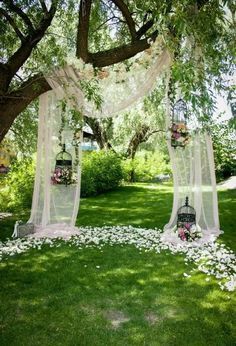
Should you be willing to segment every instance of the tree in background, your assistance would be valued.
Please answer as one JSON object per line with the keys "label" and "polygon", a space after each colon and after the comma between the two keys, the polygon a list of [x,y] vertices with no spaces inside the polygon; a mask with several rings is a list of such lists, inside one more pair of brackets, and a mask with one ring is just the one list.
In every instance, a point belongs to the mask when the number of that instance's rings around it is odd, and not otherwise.
{"label": "tree in background", "polygon": [[150,47],[151,40],[155,40],[159,35],[163,37],[174,57],[172,76],[174,83],[178,84],[186,100],[191,102],[194,112],[201,114],[200,110],[204,108],[204,113],[209,117],[214,109],[214,100],[213,89],[220,90],[227,88],[222,77],[232,71],[234,43],[233,35],[235,8],[233,1],[206,0],[166,1],[158,2],[154,1],[92,0],[81,1],[63,0],[41,1],[35,0],[28,1],[0,0],[0,33],[1,37],[0,54],[0,142],[4,137],[20,113],[40,95],[51,88],[42,75],[47,71],[64,64],[68,54],[74,55],[87,63],[91,63],[97,69],[123,61],[128,59]]}
{"label": "tree in background", "polygon": [[213,144],[215,165],[216,173],[216,177],[218,181],[225,179],[233,175],[236,175],[236,143],[235,130],[229,125],[229,121],[222,121],[218,123],[212,123],[209,129],[212,137]]}

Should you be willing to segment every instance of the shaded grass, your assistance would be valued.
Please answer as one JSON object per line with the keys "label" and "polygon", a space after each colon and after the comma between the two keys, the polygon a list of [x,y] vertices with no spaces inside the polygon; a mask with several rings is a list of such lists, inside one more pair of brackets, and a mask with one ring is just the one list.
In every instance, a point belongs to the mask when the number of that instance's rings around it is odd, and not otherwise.
{"label": "shaded grass", "polygon": [[[233,323],[235,316],[232,295],[220,291],[214,282],[206,282],[203,274],[195,274],[191,279],[184,279],[185,265],[182,256],[173,256],[168,253],[155,254],[151,252],[139,252],[131,246],[107,246],[102,249],[83,249],[64,246],[60,248],[46,248],[41,252],[32,251],[5,262],[1,272],[4,278],[1,290],[1,315],[3,319],[1,325],[2,332],[1,345],[141,345],[205,345],[207,340],[208,345],[234,345],[234,336]],[[108,311],[122,312],[129,320],[114,330],[111,321],[105,316]],[[146,319],[151,314],[157,318],[153,324]]]}
{"label": "shaded grass", "polygon": [[[32,250],[19,256],[15,256],[0,264],[1,285],[0,292],[0,345],[116,345],[234,345],[236,341],[235,329],[233,324],[236,319],[235,312],[235,294],[220,291],[213,278],[208,283],[204,274],[194,271],[191,278],[185,279],[182,274],[195,268],[191,266],[186,267],[182,255],[172,255],[168,252],[157,253],[140,251],[131,246],[106,246],[102,248],[86,248],[80,249],[63,244],[60,248],[43,247],[42,251]],[[141,226],[149,228],[162,228],[167,221],[171,211],[172,195],[170,186],[139,184],[123,187],[116,191],[93,198],[83,199],[77,223],[84,226],[125,225]],[[235,191],[219,191],[219,202],[221,227],[225,232],[219,239],[235,248]],[[16,216],[1,221],[1,233],[2,239],[11,234]],[[118,316],[122,313],[127,321],[121,323],[115,329],[110,316]],[[27,212],[21,218],[28,218]]]}

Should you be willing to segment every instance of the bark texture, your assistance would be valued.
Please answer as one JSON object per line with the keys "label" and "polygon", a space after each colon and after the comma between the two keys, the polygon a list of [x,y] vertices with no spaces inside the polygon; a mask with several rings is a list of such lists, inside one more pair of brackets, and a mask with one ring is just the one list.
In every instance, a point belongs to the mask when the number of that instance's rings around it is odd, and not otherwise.
{"label": "bark texture", "polygon": [[[61,0],[52,0],[50,9],[47,7],[44,0],[40,0],[41,10],[41,19],[33,22],[32,18],[28,16],[26,10],[14,0],[4,0],[0,6],[0,19],[5,21],[14,31],[20,42],[18,49],[9,57],[8,61],[0,63],[0,142],[4,138],[17,116],[34,100],[40,95],[51,89],[43,76],[36,74],[20,84],[15,82],[18,71],[30,57],[32,52],[43,38],[51,24]],[[77,39],[77,46],[76,55],[81,58],[87,63],[91,63],[96,67],[102,67],[114,64],[129,58],[150,47],[148,38],[156,39],[158,32],[154,31],[147,36],[147,32],[153,27],[153,21],[149,20],[136,31],[136,25],[131,12],[126,4],[123,0],[112,0],[113,3],[121,13],[128,27],[130,34],[130,43],[107,50],[94,53],[89,52],[88,47],[88,38],[92,0],[81,1],[78,16]],[[25,28],[23,32],[22,27],[18,27],[14,17],[20,18]],[[100,146],[104,145],[101,140]],[[96,127],[96,122],[92,125]]]}

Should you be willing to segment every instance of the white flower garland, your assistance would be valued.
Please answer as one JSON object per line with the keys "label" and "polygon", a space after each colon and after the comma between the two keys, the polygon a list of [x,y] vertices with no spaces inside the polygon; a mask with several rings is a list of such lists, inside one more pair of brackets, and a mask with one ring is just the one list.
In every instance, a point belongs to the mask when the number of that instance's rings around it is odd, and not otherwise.
{"label": "white flower garland", "polygon": [[[127,77],[127,67],[125,63],[121,62],[111,66],[104,67],[99,69],[95,69],[92,64],[86,63],[80,58],[72,56],[68,56],[66,60],[66,64],[74,67],[78,72],[81,78],[87,82],[91,81],[95,78],[102,79],[109,79],[109,83],[122,83]],[[138,53],[134,58],[129,59],[129,68],[132,66],[136,74],[138,70],[145,70],[162,51],[164,46],[165,46],[163,37],[160,35],[155,41],[149,40],[150,47],[142,52]]]}
{"label": "white flower garland", "polygon": [[[196,264],[199,271],[207,274],[206,282],[210,280],[209,276],[213,276],[219,281],[219,285],[222,290],[233,291],[236,287],[236,257],[232,250],[228,248],[223,244],[212,242],[196,247],[189,243],[175,245],[161,241],[162,231],[155,229],[136,228],[131,226],[119,226],[105,227],[86,227],[78,229],[78,234],[67,239],[57,238],[37,238],[33,236],[14,240],[8,240],[5,242],[0,242],[0,260],[6,260],[7,257],[26,252],[30,248],[41,250],[42,246],[46,245],[50,247],[60,247],[65,241],[70,246],[75,246],[81,249],[84,247],[98,247],[100,250],[105,244],[114,245],[134,245],[138,250],[153,251],[159,253],[163,250],[168,250],[173,254],[181,253],[186,255],[185,263],[192,262]],[[191,277],[191,274],[183,273],[183,276],[187,279]]]}

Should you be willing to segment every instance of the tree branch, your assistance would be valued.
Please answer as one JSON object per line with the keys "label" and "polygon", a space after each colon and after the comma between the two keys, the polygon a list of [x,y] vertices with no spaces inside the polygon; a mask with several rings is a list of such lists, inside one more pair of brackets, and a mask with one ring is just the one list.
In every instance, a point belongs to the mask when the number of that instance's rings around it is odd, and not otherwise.
{"label": "tree branch", "polygon": [[33,100],[45,92],[51,89],[45,78],[39,74],[28,79],[28,81],[24,82],[19,89],[12,92],[3,96],[0,96],[0,105],[1,103],[0,112],[0,143],[10,128],[15,119],[31,102]]}
{"label": "tree branch", "polygon": [[79,15],[79,21],[77,35],[77,44],[76,55],[78,58],[82,58],[86,63],[88,60],[88,41],[89,21],[91,8],[91,4],[92,0],[85,0],[87,1],[82,1],[80,2]]}
{"label": "tree branch", "polygon": [[93,32],[94,32],[98,31],[101,27],[111,20],[116,18],[119,19],[115,16],[113,16],[111,17],[106,20],[96,28]]}
{"label": "tree branch", "polygon": [[112,1],[120,10],[122,14],[125,19],[127,24],[133,41],[137,40],[137,35],[135,27],[135,23],[127,6],[122,0],[112,0]]}
{"label": "tree branch", "polygon": [[143,25],[137,32],[137,39],[139,39],[153,26],[154,22],[152,19],[150,20]]}
{"label": "tree branch", "polygon": [[21,18],[29,29],[30,31],[34,31],[34,28],[32,23],[28,16],[27,17],[26,13],[21,10],[21,8],[15,5],[12,0],[5,0],[5,3],[8,8],[13,12],[19,16],[21,17]]}
{"label": "tree branch", "polygon": [[44,1],[45,0],[39,0],[43,11],[46,15],[48,12],[46,5]]}
{"label": "tree branch", "polygon": [[132,57],[138,53],[147,49],[150,47],[150,43],[149,45],[148,40],[150,38],[153,40],[155,40],[158,34],[157,30],[149,37],[141,40],[136,41],[126,45],[121,46],[104,51],[95,53],[89,53],[88,61],[87,62],[91,63],[96,67],[102,67],[111,65],[122,61]]}
{"label": "tree branch", "polygon": [[23,42],[25,38],[24,36],[18,28],[13,18],[2,8],[0,8],[0,14],[5,17],[8,22],[12,27],[14,30],[16,34],[20,39]]}
{"label": "tree branch", "polygon": [[102,127],[98,119],[90,118],[86,116],[84,118],[85,121],[93,131],[93,136],[92,134],[93,139],[97,142],[100,149],[110,149],[114,151],[114,150],[112,147],[112,146],[108,140],[107,134],[105,130]]}
{"label": "tree branch", "polygon": [[10,72],[8,77],[10,78],[8,82],[9,84],[11,79],[28,58],[30,55],[33,49],[42,38],[43,38],[46,31],[50,25],[56,11],[58,0],[53,0],[52,3],[50,10],[47,14],[48,15],[45,14],[41,20],[37,28],[33,32],[26,36],[24,41],[16,52],[11,56],[6,64]]}

